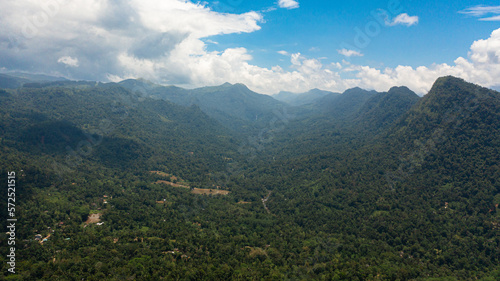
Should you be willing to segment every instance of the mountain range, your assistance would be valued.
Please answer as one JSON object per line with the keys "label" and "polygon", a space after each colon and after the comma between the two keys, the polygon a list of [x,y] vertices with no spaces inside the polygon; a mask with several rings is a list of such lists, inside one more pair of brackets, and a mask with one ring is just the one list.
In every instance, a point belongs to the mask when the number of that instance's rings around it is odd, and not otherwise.
{"label": "mountain range", "polygon": [[309,91],[304,93],[295,93],[282,91],[272,97],[278,100],[286,103],[290,105],[297,106],[306,105],[312,103],[316,100],[327,95],[335,94],[334,93],[317,89],[313,89]]}
{"label": "mountain range", "polygon": [[[500,213],[497,208],[500,203],[500,93],[451,76],[438,78],[429,92],[421,98],[405,86],[394,87],[383,93],[355,88],[336,93],[315,89],[305,93],[280,93],[272,97],[255,93],[241,83],[191,89],[158,85],[142,79],[130,79],[115,83],[64,80],[48,77],[17,76],[1,74],[0,81],[1,182],[7,182],[7,171],[16,171],[16,215],[23,220],[16,229],[19,278],[26,280],[135,280],[498,280],[500,276]],[[7,234],[2,233],[0,241],[2,268],[6,268]],[[1,193],[0,208],[7,210],[7,193]],[[36,234],[48,237],[46,241],[34,241]],[[7,214],[3,211],[1,217],[6,222]]]}

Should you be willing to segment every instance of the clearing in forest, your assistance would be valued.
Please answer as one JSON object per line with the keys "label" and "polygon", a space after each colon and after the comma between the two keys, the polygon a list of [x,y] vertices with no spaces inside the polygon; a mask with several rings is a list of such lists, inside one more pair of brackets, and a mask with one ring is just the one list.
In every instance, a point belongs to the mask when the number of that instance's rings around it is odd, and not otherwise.
{"label": "clearing in forest", "polygon": [[96,223],[100,222],[100,218],[101,214],[100,213],[96,213],[94,214],[90,214],[86,222],[84,223],[88,224],[92,223]]}
{"label": "clearing in forest", "polygon": [[188,184],[181,179],[173,175],[160,171],[150,171],[150,173],[159,175],[160,176],[169,180],[159,180],[154,183],[156,184],[161,183],[170,185],[176,187],[190,188],[190,186],[188,186]]}
{"label": "clearing in forest", "polygon": [[188,186],[179,184],[163,180],[159,180],[154,183],[157,184],[161,183],[170,185],[176,187],[191,188]]}
{"label": "clearing in forest", "polygon": [[163,177],[170,178],[171,175],[167,173],[160,171],[150,171],[150,173],[155,174],[156,174]]}
{"label": "clearing in forest", "polygon": [[[170,179],[170,181],[164,180],[158,180],[154,183],[157,184],[166,184],[175,187],[189,188],[193,194],[212,195],[226,195],[230,193],[230,191],[217,189],[210,189],[192,188],[185,182],[181,179],[177,177],[164,172],[158,171],[150,171],[150,173],[156,174],[162,177]],[[176,181],[177,182],[172,182],[172,181]]]}
{"label": "clearing in forest", "polygon": [[192,193],[197,194],[210,195],[227,195],[231,192],[230,191],[217,189],[206,189],[194,188],[192,191]]}

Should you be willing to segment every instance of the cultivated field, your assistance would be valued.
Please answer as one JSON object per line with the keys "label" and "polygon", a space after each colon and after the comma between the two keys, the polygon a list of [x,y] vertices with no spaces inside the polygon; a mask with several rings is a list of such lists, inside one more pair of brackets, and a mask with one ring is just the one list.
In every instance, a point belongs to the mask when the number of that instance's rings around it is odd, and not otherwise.
{"label": "cultivated field", "polygon": [[191,188],[188,186],[179,184],[163,180],[159,180],[154,183],[156,184],[161,184],[159,183],[166,184],[176,187]]}
{"label": "cultivated field", "polygon": [[194,188],[192,191],[192,193],[197,194],[210,195],[227,195],[231,192],[226,190],[210,189],[206,189]]}
{"label": "cultivated field", "polygon": [[[150,171],[150,173],[153,173],[165,178],[169,178],[171,180],[170,181],[164,180],[158,180],[154,183],[157,184],[166,184],[175,187],[189,188],[193,194],[210,195],[226,195],[230,193],[230,191],[217,189],[210,189],[192,188],[186,183],[180,179],[174,176],[164,172],[158,171]],[[171,181],[180,181],[179,182],[181,183],[175,183]]]}

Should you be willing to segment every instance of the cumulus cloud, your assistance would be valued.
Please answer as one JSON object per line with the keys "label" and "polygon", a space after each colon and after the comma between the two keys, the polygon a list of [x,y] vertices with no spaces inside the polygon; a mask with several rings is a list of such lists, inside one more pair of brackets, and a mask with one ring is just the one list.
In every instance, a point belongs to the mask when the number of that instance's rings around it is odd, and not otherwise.
{"label": "cumulus cloud", "polygon": [[406,13],[402,13],[397,16],[391,21],[386,21],[386,24],[390,26],[402,25],[411,26],[417,24],[419,20],[419,17],[417,16],[410,16]]}
{"label": "cumulus cloud", "polygon": [[434,81],[440,76],[451,75],[460,77],[468,81],[479,84],[486,87],[500,86],[500,29],[496,29],[488,39],[483,39],[475,41],[470,48],[468,59],[460,57],[454,61],[454,65],[442,64],[434,64],[428,67],[424,66],[413,68],[409,66],[398,66],[395,68],[388,68],[380,70],[366,66],[354,66],[357,72],[356,76],[360,81],[360,86],[380,90],[387,89],[395,85],[405,85],[420,94],[425,94],[431,87]]}
{"label": "cumulus cloud", "polygon": [[73,58],[69,56],[62,56],[64,57],[60,57],[57,61],[59,63],[65,64],[65,65],[73,67],[78,67],[79,63],[77,58]]}
{"label": "cumulus cloud", "polygon": [[[1,31],[0,36],[0,67],[15,70],[26,70],[45,73],[50,68],[51,73],[80,79],[102,80],[106,77],[146,77],[158,82],[172,83],[189,82],[190,76],[184,77],[173,70],[169,64],[174,53],[187,63],[193,61],[192,56],[209,56],[201,39],[216,35],[253,32],[260,29],[262,15],[253,11],[241,14],[219,13],[211,10],[202,4],[181,0],[155,0],[145,1],[135,0],[125,1],[103,0],[51,0],[45,1],[20,0],[3,2],[0,20]],[[179,44],[190,49],[179,50]],[[159,73],[166,69],[170,70],[164,75]],[[135,61],[137,65],[132,65],[129,61]],[[170,72],[174,72],[171,77],[167,77]],[[70,68],[66,66],[80,66]]]}
{"label": "cumulus cloud", "polygon": [[[314,58],[298,53],[278,52],[290,58],[289,66],[260,67],[252,63],[252,51],[242,47],[236,47],[209,51],[207,47],[211,35],[257,32],[263,20],[262,15],[254,11],[241,14],[218,13],[201,4],[182,0],[119,1],[109,0],[56,0],[48,1],[19,0],[3,2],[0,20],[1,31],[0,36],[0,70],[20,70],[50,74],[71,78],[104,81],[118,81],[122,79],[142,77],[158,83],[190,87],[217,85],[225,82],[245,84],[254,91],[270,95],[280,91],[305,92],[314,87],[339,92],[356,86],[383,91],[395,85],[406,85],[419,94],[425,94],[438,76],[454,75],[484,86],[500,86],[500,29],[494,31],[489,38],[475,41],[471,46],[468,56],[457,58],[453,64],[436,64],[418,67],[402,66],[382,69],[352,64],[346,61],[323,64],[320,58]],[[352,50],[347,49],[338,53],[356,55]]]}
{"label": "cumulus cloud", "polygon": [[278,4],[280,8],[292,9],[299,8],[299,3],[297,1],[293,0],[279,0]]}
{"label": "cumulus cloud", "polygon": [[281,50],[276,53],[286,56],[290,55],[289,54],[288,52],[284,50]]}
{"label": "cumulus cloud", "polygon": [[[468,8],[459,12],[460,13],[470,15],[476,17],[480,17],[481,22],[482,21],[500,21],[500,6],[486,6],[478,5],[480,6],[476,6]],[[487,17],[483,17],[487,15],[491,15]]]}
{"label": "cumulus cloud", "polygon": [[347,57],[356,56],[363,56],[363,54],[357,51],[353,50],[349,50],[344,48],[344,49],[337,50],[338,53],[342,55]]}

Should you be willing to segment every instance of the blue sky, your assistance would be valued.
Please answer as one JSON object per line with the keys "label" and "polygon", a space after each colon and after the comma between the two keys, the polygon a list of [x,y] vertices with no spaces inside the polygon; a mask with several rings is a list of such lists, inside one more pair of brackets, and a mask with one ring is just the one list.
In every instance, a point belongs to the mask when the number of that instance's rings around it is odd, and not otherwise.
{"label": "blue sky", "polygon": [[[374,18],[371,13],[380,9],[388,10],[389,1],[359,1],[300,1],[298,9],[278,9],[263,13],[265,22],[261,24],[262,29],[256,32],[245,34],[220,35],[208,39],[219,43],[218,45],[210,44],[208,48],[214,50],[226,47],[244,46],[251,51],[255,61],[258,65],[270,67],[276,64],[287,67],[289,62],[276,52],[283,50],[293,53],[299,52],[308,57],[323,57],[325,62],[336,62],[345,58],[336,51],[341,48],[343,42],[353,45],[353,40],[356,35],[355,28],[364,29]],[[486,2],[482,1],[399,1],[400,12],[419,17],[419,23],[409,27],[402,25],[390,27],[379,25],[381,28],[379,34],[371,38],[370,44],[362,50],[364,57],[351,57],[352,62],[377,67],[395,67],[402,64],[415,67],[437,63],[452,63],[458,56],[467,56],[471,43],[478,39],[488,38],[491,32],[500,27],[500,21],[480,21],[474,17],[459,12],[471,7],[480,5],[494,6],[495,1]],[[207,1],[209,7],[222,12],[231,11],[241,13],[252,10],[263,10],[273,6],[274,1],[248,1],[234,0],[232,1]]]}
{"label": "blue sky", "polygon": [[158,83],[192,87],[229,83],[243,83],[259,93],[274,94],[281,90],[303,92],[315,88],[340,92],[354,86],[384,91],[393,86],[405,85],[423,96],[437,77],[445,75],[454,75],[488,87],[500,87],[500,6],[493,1],[373,1],[227,0],[197,2],[180,0],[53,0],[34,3],[29,0],[3,2],[0,11],[0,72],[22,71],[64,76],[68,78],[108,81],[142,77]]}

